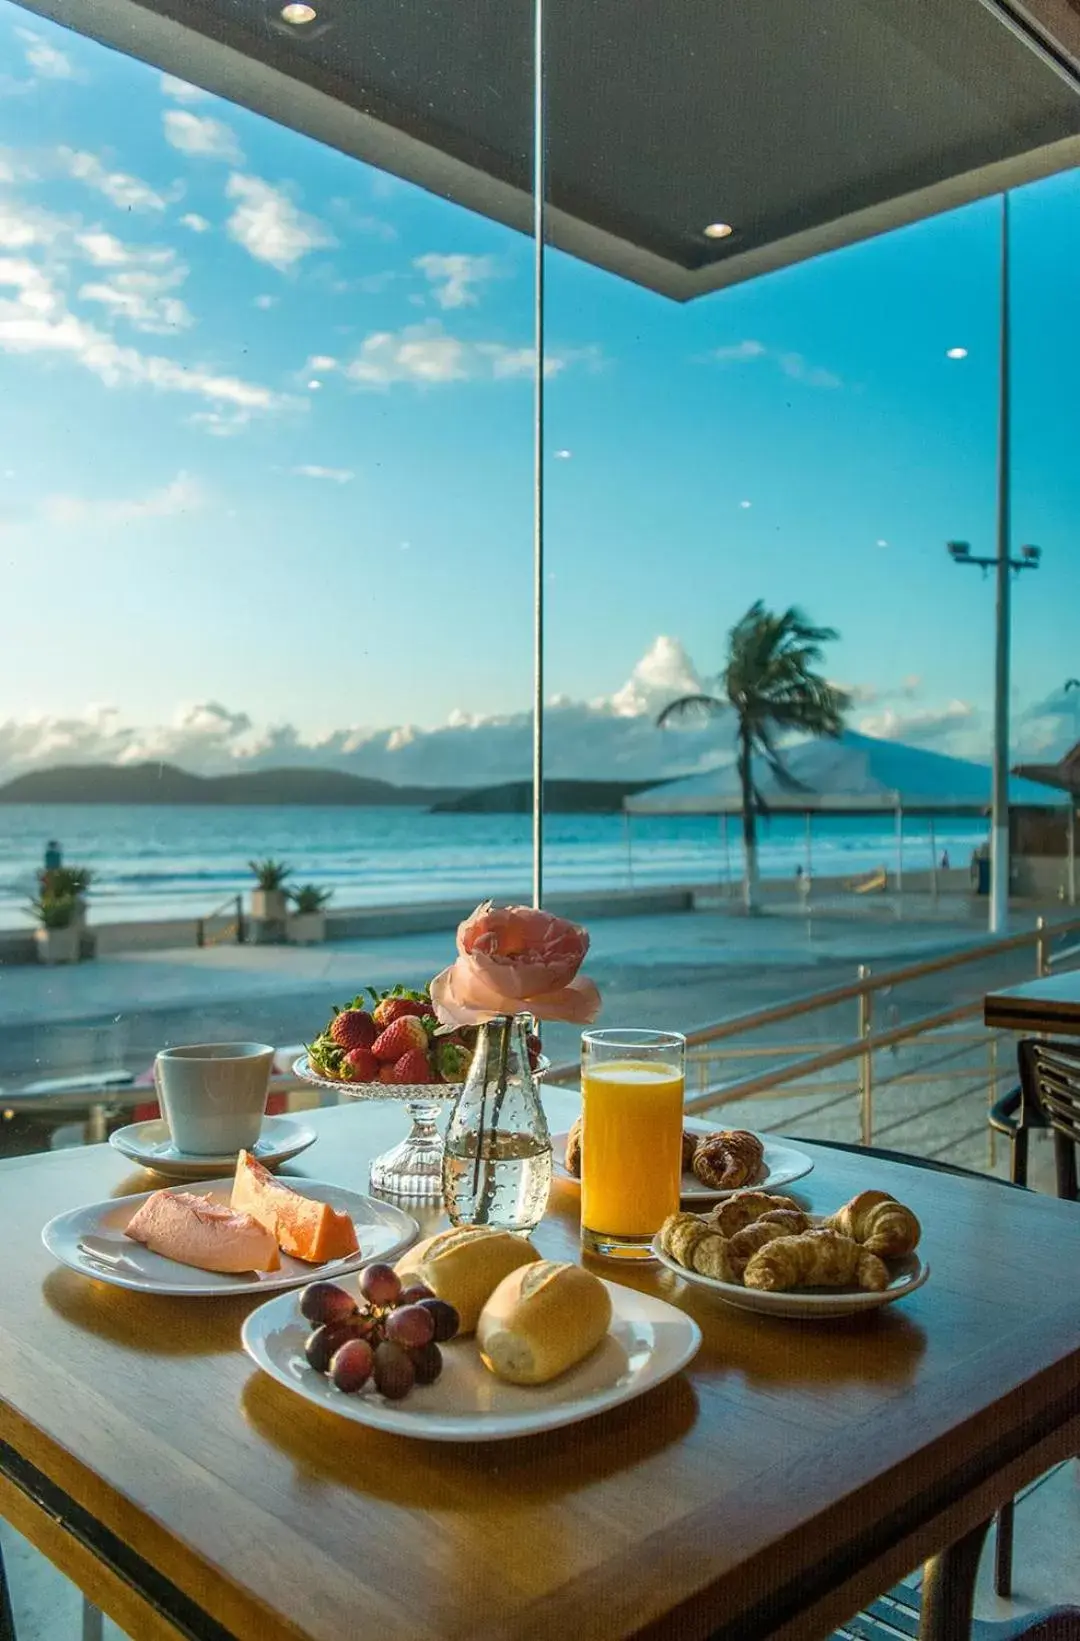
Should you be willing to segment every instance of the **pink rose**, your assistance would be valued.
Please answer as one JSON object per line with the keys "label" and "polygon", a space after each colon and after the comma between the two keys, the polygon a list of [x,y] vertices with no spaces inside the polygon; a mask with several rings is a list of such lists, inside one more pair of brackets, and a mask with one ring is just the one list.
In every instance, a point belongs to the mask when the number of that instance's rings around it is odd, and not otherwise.
{"label": "pink rose", "polygon": [[600,995],[594,983],[578,972],[590,943],[585,929],[533,907],[496,907],[489,902],[482,905],[457,929],[458,960],[433,980],[430,989],[436,1015],[446,1025],[474,1025],[498,1015],[526,1012],[542,1020],[561,1020],[585,1025],[595,1019],[600,1007]]}

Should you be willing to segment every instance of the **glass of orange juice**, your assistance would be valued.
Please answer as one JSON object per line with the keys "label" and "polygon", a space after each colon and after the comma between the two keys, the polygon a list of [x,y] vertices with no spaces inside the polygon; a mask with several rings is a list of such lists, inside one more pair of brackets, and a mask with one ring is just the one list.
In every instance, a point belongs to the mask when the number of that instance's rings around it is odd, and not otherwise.
{"label": "glass of orange juice", "polygon": [[681,1179],[685,1038],[679,1033],[638,1030],[599,1030],[582,1033],[581,1243],[588,1252],[625,1259],[652,1259],[651,1241],[668,1215],[678,1211]]}

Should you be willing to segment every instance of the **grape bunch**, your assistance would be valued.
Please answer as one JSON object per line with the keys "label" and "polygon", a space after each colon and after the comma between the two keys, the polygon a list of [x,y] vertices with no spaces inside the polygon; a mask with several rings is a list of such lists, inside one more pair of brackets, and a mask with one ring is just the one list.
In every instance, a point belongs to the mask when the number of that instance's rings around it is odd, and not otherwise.
{"label": "grape bunch", "polygon": [[305,1359],[314,1370],[328,1376],[339,1391],[353,1395],[370,1383],[388,1400],[401,1400],[417,1385],[433,1384],[443,1369],[440,1345],[454,1339],[459,1329],[458,1312],[421,1283],[404,1288],[394,1269],[386,1264],[372,1264],[360,1273],[360,1289],[365,1303],[359,1306],[350,1294],[332,1282],[322,1281],[309,1284],[300,1297],[301,1314],[315,1326],[305,1344]]}

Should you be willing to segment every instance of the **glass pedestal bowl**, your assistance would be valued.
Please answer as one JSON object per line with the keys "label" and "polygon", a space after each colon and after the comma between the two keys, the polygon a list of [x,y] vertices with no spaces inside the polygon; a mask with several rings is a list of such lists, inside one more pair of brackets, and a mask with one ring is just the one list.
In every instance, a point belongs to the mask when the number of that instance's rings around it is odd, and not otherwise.
{"label": "glass pedestal bowl", "polygon": [[392,1100],[404,1103],[412,1127],[404,1140],[372,1161],[369,1177],[370,1187],[381,1194],[418,1202],[437,1203],[442,1201],[444,1143],[436,1125],[441,1105],[455,1101],[461,1088],[453,1084],[407,1084],[360,1083],[326,1078],[312,1068],[307,1054],[303,1054],[294,1063],[293,1072],[300,1080],[354,1100]]}

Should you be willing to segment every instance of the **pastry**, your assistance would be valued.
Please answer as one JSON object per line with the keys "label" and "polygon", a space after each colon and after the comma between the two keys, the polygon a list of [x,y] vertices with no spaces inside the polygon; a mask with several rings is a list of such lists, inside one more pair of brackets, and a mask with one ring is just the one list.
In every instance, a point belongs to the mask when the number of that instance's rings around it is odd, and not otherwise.
{"label": "pastry", "polygon": [[599,1278],[576,1264],[539,1261],[515,1269],[501,1281],[485,1303],[476,1328],[477,1342],[483,1362],[497,1377],[516,1384],[531,1385],[544,1384],[583,1360],[602,1342],[611,1324],[612,1306],[608,1288]]}
{"label": "pastry", "polygon": [[672,1215],[664,1222],[660,1232],[660,1245],[665,1253],[682,1265],[690,1267],[692,1251],[695,1243],[711,1233],[713,1228],[701,1217],[693,1214],[679,1212]]}
{"label": "pastry", "polygon": [[784,1291],[804,1287],[857,1287],[862,1290],[881,1291],[888,1287],[888,1271],[879,1257],[834,1229],[820,1228],[792,1237],[780,1237],[755,1252],[745,1267],[743,1280],[746,1287],[774,1291]]}
{"label": "pastry", "polygon": [[913,1212],[888,1194],[877,1190],[868,1190],[860,1193],[826,1220],[825,1224],[849,1237],[880,1257],[895,1258],[911,1253],[917,1247],[922,1229]]}
{"label": "pastry", "polygon": [[733,1190],[753,1183],[760,1173],[763,1156],[763,1144],[757,1136],[745,1131],[720,1131],[704,1136],[697,1144],[693,1161],[693,1172],[700,1182],[711,1189]]}
{"label": "pastry", "polygon": [[405,1287],[420,1283],[426,1285],[437,1298],[445,1300],[458,1311],[461,1334],[474,1333],[484,1305],[495,1289],[510,1272],[526,1264],[540,1261],[540,1255],[528,1240],[489,1227],[463,1226],[443,1231],[417,1244],[405,1254],[394,1269]]}
{"label": "pastry", "polygon": [[684,1174],[692,1171],[694,1157],[697,1145],[701,1136],[685,1129],[682,1135],[682,1156],[681,1169]]}
{"label": "pastry", "polygon": [[789,1234],[782,1225],[763,1217],[745,1226],[734,1235],[727,1244],[728,1261],[735,1281],[742,1282],[746,1265],[755,1253],[770,1242]]}
{"label": "pastry", "polygon": [[733,1284],[739,1280],[730,1257],[730,1243],[716,1232],[707,1230],[705,1235],[695,1241],[691,1251],[690,1268],[701,1275]]}
{"label": "pastry", "polygon": [[564,1164],[568,1173],[576,1178],[581,1178],[582,1124],[582,1118],[579,1116],[572,1125],[567,1136],[565,1147]]}
{"label": "pastry", "polygon": [[737,1193],[712,1209],[708,1217],[711,1224],[724,1235],[729,1237],[742,1228],[767,1214],[782,1213],[794,1213],[799,1215],[801,1224],[787,1226],[794,1232],[806,1229],[809,1224],[808,1220],[789,1198],[752,1190],[745,1190]]}

